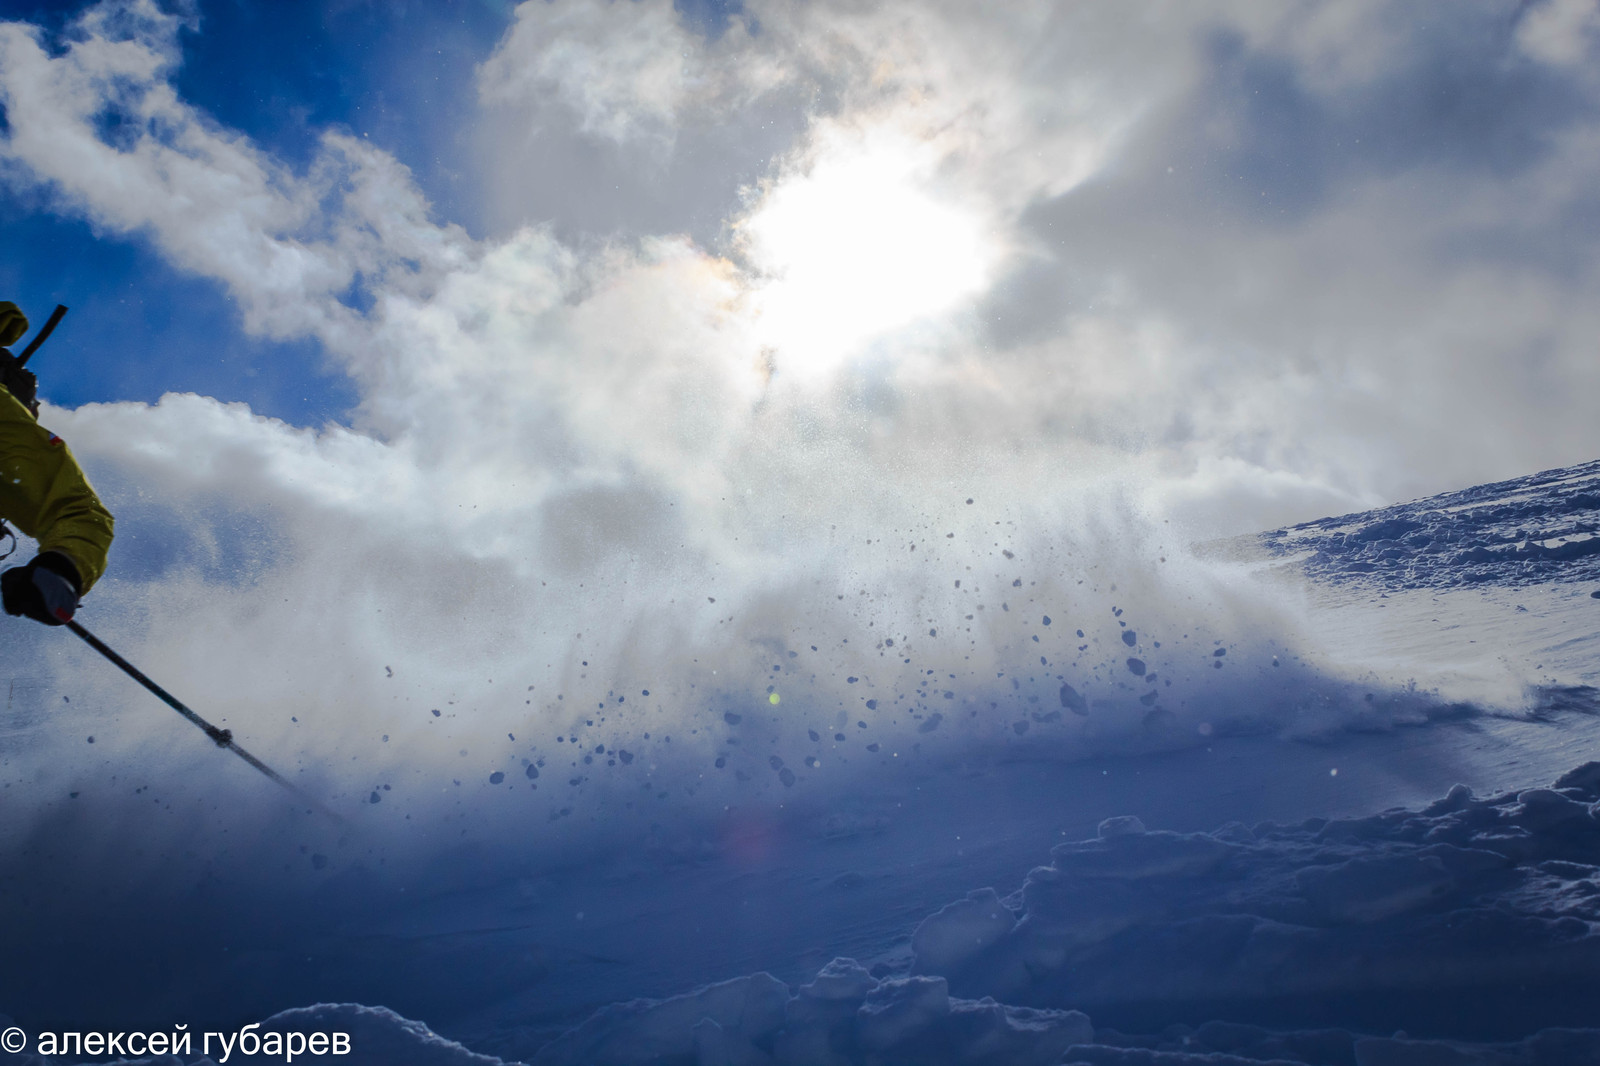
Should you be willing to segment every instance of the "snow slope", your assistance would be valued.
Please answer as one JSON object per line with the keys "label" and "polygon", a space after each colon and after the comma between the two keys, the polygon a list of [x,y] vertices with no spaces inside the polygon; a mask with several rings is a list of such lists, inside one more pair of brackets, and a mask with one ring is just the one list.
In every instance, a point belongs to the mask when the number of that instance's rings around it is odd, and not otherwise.
{"label": "snow slope", "polygon": [[1600,582],[1600,460],[1503,482],[1488,484],[1360,514],[1328,518],[1270,531],[1234,544],[1242,548],[1263,550],[1272,558],[1292,562],[1311,577],[1334,585],[1365,578],[1384,589],[1440,589],[1489,584],[1519,588],[1550,582]]}
{"label": "snow slope", "polygon": [[[725,790],[647,809],[570,801],[560,837],[482,810],[491,838],[454,843],[442,825],[408,851],[383,838],[287,842],[269,830],[231,852],[213,828],[186,844],[208,879],[185,890],[87,883],[84,826],[68,818],[8,849],[0,890],[8,910],[33,919],[13,933],[0,1000],[24,1028],[162,1024],[347,1027],[362,1063],[719,1063],[1579,1063],[1600,1060],[1600,945],[1592,932],[1600,886],[1600,700],[1598,696],[1600,463],[1211,546],[1217,573],[1282,608],[1269,625],[1204,639],[1176,607],[1111,586],[1099,630],[1074,619],[1018,638],[1043,667],[1026,674],[1017,653],[989,681],[961,678],[949,699],[923,679],[897,732],[873,719],[876,751],[831,776],[803,756],[826,746],[750,750],[760,718],[729,709],[718,726],[726,768],[750,772]],[[661,758],[651,788],[708,790],[706,763]],[[134,844],[97,841],[98,857],[131,855]]]}

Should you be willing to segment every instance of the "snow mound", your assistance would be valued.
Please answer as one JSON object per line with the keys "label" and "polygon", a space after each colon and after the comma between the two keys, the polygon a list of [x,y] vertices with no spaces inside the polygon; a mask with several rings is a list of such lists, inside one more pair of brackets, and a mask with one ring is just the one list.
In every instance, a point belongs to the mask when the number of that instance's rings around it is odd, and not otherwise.
{"label": "snow mound", "polygon": [[[896,975],[837,958],[794,992],[765,973],[675,996],[608,1007],[539,1052],[536,1066],[672,1063],[693,1066],[1076,1064],[1080,1066],[1210,1066],[1271,1063],[1318,1066],[1551,1066],[1600,1061],[1600,1030],[1524,1024],[1541,1012],[1582,1018],[1600,989],[1600,864],[1600,763],[1587,763],[1546,787],[1480,799],[1462,785],[1422,810],[1394,809],[1366,818],[1227,826],[1211,834],[1148,830],[1135,818],[1108,819],[1094,839],[1061,844],[1012,897],[981,889],[926,918],[912,935],[912,974]],[[1112,1020],[1196,1016],[1267,1020],[1175,1024],[1147,1037],[1092,1026],[1089,1013]],[[1367,1036],[1347,1028],[1289,1028],[1278,1020],[1320,1014],[1391,1036]],[[1391,1016],[1412,1018],[1428,1038],[1411,1038],[1385,1021]],[[1508,1038],[1491,1033],[1496,1026],[1521,1030]]]}
{"label": "snow mound", "polygon": [[699,1057],[736,1063],[747,1061],[754,1041],[769,1036],[782,1026],[789,997],[787,987],[769,974],[759,973],[713,985],[667,1000],[639,1000],[610,1005],[541,1050],[535,1061],[541,1065],[603,1063],[625,1066]]}
{"label": "snow mound", "polygon": [[357,1066],[361,1063],[382,1064],[386,1066],[508,1066],[501,1059],[477,1054],[435,1033],[422,1023],[404,1018],[387,1007],[346,1004],[320,1004],[282,1011],[262,1022],[262,1032],[341,1032],[350,1034],[352,1052],[341,1061]]}
{"label": "snow mound", "polygon": [[925,972],[941,972],[959,965],[963,960],[984,950],[1001,940],[1015,928],[1016,920],[991,887],[970,893],[967,899],[950,904],[923,922],[913,934],[912,945],[917,970]]}
{"label": "snow mound", "polygon": [[920,976],[877,979],[852,959],[834,959],[794,995],[768,974],[755,974],[664,1000],[640,1000],[603,1008],[581,1025],[538,1051],[534,1066],[622,1066],[671,1063],[687,1066],[843,1066],[861,1062],[964,1066],[1042,1066],[1061,1062],[1069,1047],[1093,1042],[1093,1027],[1082,1012],[1007,1006],[987,998],[975,1001],[951,998],[944,978]]}
{"label": "snow mound", "polygon": [[[1480,800],[1462,786],[1421,812],[1398,809],[1360,819],[1231,827],[1212,834],[1122,831],[1054,847],[1052,864],[1032,871],[1015,898],[1021,918],[996,936],[971,935],[977,895],[928,919],[917,936],[941,949],[917,954],[918,970],[944,976],[958,995],[987,995],[1036,1007],[1097,1009],[1157,1000],[1170,1004],[1260,1003],[1353,994],[1440,995],[1455,987],[1517,989],[1573,982],[1591,986],[1600,970],[1600,865],[1600,764],[1590,763],[1562,777],[1554,786]],[[974,950],[959,953],[947,945],[966,936]]]}

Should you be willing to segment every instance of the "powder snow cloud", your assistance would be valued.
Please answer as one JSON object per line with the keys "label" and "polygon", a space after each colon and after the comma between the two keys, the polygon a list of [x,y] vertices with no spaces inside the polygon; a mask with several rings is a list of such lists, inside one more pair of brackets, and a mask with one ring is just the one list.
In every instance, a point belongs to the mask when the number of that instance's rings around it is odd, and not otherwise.
{"label": "powder snow cloud", "polygon": [[[1443,24],[1403,4],[968,4],[751,1],[714,36],[687,24],[667,0],[526,2],[479,72],[482,189],[500,225],[479,238],[434,215],[403,162],[345,130],[327,130],[311,165],[296,170],[182,99],[173,86],[185,21],[149,0],[106,0],[52,42],[27,23],[0,23],[4,180],[227,289],[249,332],[316,339],[361,395],[346,424],[296,428],[208,396],[48,410],[125,518],[120,571],[99,594],[155,674],[255,682],[235,713],[277,721],[288,704],[323,711],[322,730],[353,744],[408,730],[347,709],[414,700],[410,710],[526,674],[544,708],[589,657],[627,675],[736,640],[725,620],[740,612],[746,639],[826,625],[827,605],[870,592],[886,627],[918,627],[956,602],[945,570],[1073,545],[1109,566],[1182,548],[1163,515],[1210,533],[1296,520],[1591,456],[1600,444],[1582,396],[1594,392],[1600,144],[1594,4],[1461,3]],[[419,687],[399,698],[377,681],[387,665]],[[930,539],[952,540],[938,567],[924,566]],[[141,634],[198,631],[182,644]]]}

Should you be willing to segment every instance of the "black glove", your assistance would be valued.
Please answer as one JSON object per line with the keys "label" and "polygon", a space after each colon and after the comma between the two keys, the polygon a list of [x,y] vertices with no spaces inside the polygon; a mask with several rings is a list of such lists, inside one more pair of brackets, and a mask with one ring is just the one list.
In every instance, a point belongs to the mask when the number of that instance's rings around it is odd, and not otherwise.
{"label": "black glove", "polygon": [[69,558],[58,552],[43,552],[26,565],[11,568],[0,574],[0,591],[5,611],[12,615],[26,616],[47,625],[57,626],[71,620],[78,605],[82,583],[76,568]]}
{"label": "black glove", "polygon": [[17,359],[9,349],[0,347],[0,385],[6,389],[37,418],[39,406],[37,398],[37,380],[33,372],[18,363]]}

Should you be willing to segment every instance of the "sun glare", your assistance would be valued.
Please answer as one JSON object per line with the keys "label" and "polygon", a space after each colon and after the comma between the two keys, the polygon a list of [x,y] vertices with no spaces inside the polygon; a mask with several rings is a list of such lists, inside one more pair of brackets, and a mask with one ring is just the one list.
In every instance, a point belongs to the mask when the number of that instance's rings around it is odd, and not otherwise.
{"label": "sun glare", "polygon": [[878,338],[951,310],[982,290],[998,255],[980,212],[936,195],[930,186],[931,149],[898,139],[874,144],[855,143],[825,152],[809,170],[779,180],[739,227],[752,264],[766,280],[756,292],[757,328],[764,342],[775,350],[779,368],[810,375],[837,367]]}

